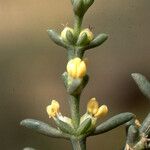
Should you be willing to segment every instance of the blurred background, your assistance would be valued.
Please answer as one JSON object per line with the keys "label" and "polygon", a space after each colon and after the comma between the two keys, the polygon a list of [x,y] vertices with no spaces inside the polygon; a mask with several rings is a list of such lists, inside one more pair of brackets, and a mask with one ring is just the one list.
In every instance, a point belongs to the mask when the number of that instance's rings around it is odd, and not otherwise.
{"label": "blurred background", "polygon": [[[46,106],[50,103],[50,99],[57,99],[61,104],[61,112],[65,115],[69,115],[69,111],[66,91],[60,76],[65,71],[66,59],[66,50],[54,44],[49,38],[46,31],[49,27],[60,31],[64,28],[60,25],[68,23],[72,27],[73,19],[72,7],[69,0],[42,0],[0,0],[0,149],[7,150],[20,150],[27,145],[41,150],[57,150],[61,148],[63,150],[71,150],[70,142],[64,140],[49,138],[38,134],[28,129],[19,126],[19,122],[23,119],[28,118],[38,119],[48,123],[54,125],[53,121],[48,118],[45,110]],[[88,73],[91,77],[88,85],[85,89],[81,99],[81,113],[83,114],[86,110],[86,103],[91,97],[95,97],[99,100],[100,104],[106,104],[109,108],[109,113],[108,118],[118,113],[129,111],[135,113],[140,121],[146,116],[150,109],[150,102],[142,95],[131,77],[131,73],[138,72],[143,74],[150,79],[150,44],[149,40],[150,30],[150,0],[127,0],[123,1],[119,0],[95,0],[94,4],[89,10],[85,17],[84,23],[84,27],[93,26],[93,33],[100,33],[104,32],[109,34],[109,39],[102,46],[92,50],[87,51],[86,56],[88,59]],[[125,140],[125,132],[123,126],[104,134],[94,137],[88,139],[88,150],[94,149],[95,150],[120,150]]]}

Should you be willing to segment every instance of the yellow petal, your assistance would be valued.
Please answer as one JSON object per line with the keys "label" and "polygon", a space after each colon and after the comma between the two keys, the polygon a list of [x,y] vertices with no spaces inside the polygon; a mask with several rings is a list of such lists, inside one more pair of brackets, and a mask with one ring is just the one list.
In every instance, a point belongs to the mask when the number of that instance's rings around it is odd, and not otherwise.
{"label": "yellow petal", "polygon": [[74,78],[83,78],[81,77],[85,76],[86,72],[86,66],[85,62],[80,59],[81,58],[76,57],[76,58],[70,60],[67,65],[67,68],[66,68],[69,75]]}
{"label": "yellow petal", "polygon": [[52,106],[53,107],[58,110],[59,110],[60,106],[58,102],[56,100],[52,100],[51,104]]}
{"label": "yellow petal", "polygon": [[60,105],[59,104],[56,100],[52,100],[51,105],[47,106],[46,110],[50,118],[51,117],[55,117],[59,112]]}
{"label": "yellow petal", "polygon": [[102,105],[101,108],[100,106],[97,112],[94,116],[95,117],[100,118],[98,117],[103,117],[108,113],[108,109],[106,105]]}
{"label": "yellow petal", "polygon": [[51,105],[49,105],[49,107],[48,105],[46,109],[48,114],[50,118],[53,117],[57,116],[56,115],[56,110],[53,109]]}
{"label": "yellow petal", "polygon": [[86,74],[86,65],[84,61],[82,61],[77,68],[77,77],[80,78],[84,77]]}
{"label": "yellow petal", "polygon": [[96,113],[97,113],[99,106],[98,102],[97,102],[96,98],[92,98],[92,100],[91,98],[87,105],[87,112],[93,115]]}

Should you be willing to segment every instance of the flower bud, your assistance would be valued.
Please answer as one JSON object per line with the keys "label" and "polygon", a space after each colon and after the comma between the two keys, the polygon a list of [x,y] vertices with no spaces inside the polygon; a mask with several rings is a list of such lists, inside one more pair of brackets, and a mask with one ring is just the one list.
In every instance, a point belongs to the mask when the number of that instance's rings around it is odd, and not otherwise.
{"label": "flower bud", "polygon": [[52,117],[56,117],[58,115],[60,107],[59,103],[55,100],[52,100],[51,105],[47,106],[47,108],[46,109],[48,114],[50,118]]}
{"label": "flower bud", "polygon": [[100,106],[97,112],[94,116],[95,117],[100,118],[98,117],[103,117],[108,113],[108,109],[106,105],[102,105],[101,108]]}
{"label": "flower bud", "polygon": [[87,29],[82,30],[79,35],[78,42],[77,43],[81,45],[85,45],[90,43],[94,38],[94,35],[89,28],[85,28]]}
{"label": "flower bud", "polygon": [[102,117],[106,115],[108,111],[108,109],[106,105],[103,105],[99,107],[98,100],[97,102],[96,98],[92,98],[92,100],[91,98],[87,105],[87,112],[91,115],[96,118]]}
{"label": "flower bud", "polygon": [[91,98],[87,105],[87,112],[93,115],[97,113],[99,106],[98,102],[97,102],[96,98],[92,98],[92,100]]}
{"label": "flower bud", "polygon": [[74,38],[73,36],[74,34],[74,30],[73,29],[69,27],[65,27],[61,33],[61,37],[63,41],[67,42],[72,43]]}
{"label": "flower bud", "polygon": [[70,76],[74,78],[83,78],[86,74],[86,66],[85,62],[80,59],[81,58],[76,57],[76,58],[70,60],[67,65],[67,71],[69,75]]}

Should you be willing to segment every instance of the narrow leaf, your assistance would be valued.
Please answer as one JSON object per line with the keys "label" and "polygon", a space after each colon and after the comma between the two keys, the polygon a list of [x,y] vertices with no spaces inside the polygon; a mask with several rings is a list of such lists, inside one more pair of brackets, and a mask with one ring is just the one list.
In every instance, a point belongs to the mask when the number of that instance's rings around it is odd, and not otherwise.
{"label": "narrow leaf", "polygon": [[85,12],[84,9],[84,5],[82,0],[75,0],[73,4],[73,9],[75,14],[79,16],[83,16]]}
{"label": "narrow leaf", "polygon": [[67,88],[68,84],[67,82],[68,80],[68,73],[66,72],[65,71],[62,75],[62,79],[64,82],[65,87]]}
{"label": "narrow leaf", "polygon": [[91,118],[88,118],[84,120],[81,124],[77,130],[77,135],[85,134],[88,130],[90,128],[91,124],[92,123]]}
{"label": "narrow leaf", "polygon": [[85,7],[86,11],[94,2],[94,0],[83,0]]}
{"label": "narrow leaf", "polygon": [[48,31],[47,29],[48,35],[49,33],[49,36],[53,42],[60,46],[65,47],[63,48],[67,48],[67,46],[63,41],[60,36],[56,31],[49,29]]}
{"label": "narrow leaf", "polygon": [[32,129],[37,132],[44,135],[56,138],[68,138],[68,135],[64,134],[58,130],[43,122],[37,120],[31,119],[24,119],[26,120],[21,121],[20,125],[23,126],[28,127],[26,128]]}
{"label": "narrow leaf", "polygon": [[67,42],[70,44],[74,44],[75,42],[74,36],[73,35],[71,31],[70,33],[69,29],[66,33]]}
{"label": "narrow leaf", "polygon": [[57,125],[57,128],[58,126],[60,130],[66,133],[73,134],[74,133],[74,129],[68,124],[67,123],[62,121],[58,119],[55,119],[55,121]]}
{"label": "narrow leaf", "polygon": [[108,35],[103,33],[104,34],[100,34],[92,41],[91,42],[86,48],[85,46],[85,50],[86,50],[99,46],[105,42],[108,38]]}
{"label": "narrow leaf", "polygon": [[78,46],[82,46],[86,45],[88,41],[89,41],[86,33],[84,33],[80,36],[79,37],[77,43]]}
{"label": "narrow leaf", "polygon": [[140,128],[140,133],[146,133],[144,134],[150,136],[150,113],[149,113],[143,122]]}
{"label": "narrow leaf", "polygon": [[134,144],[138,142],[139,140],[139,132],[138,128],[133,125],[130,125],[127,132],[127,143],[130,144]]}
{"label": "narrow leaf", "polygon": [[92,132],[92,135],[103,134],[101,133],[107,132],[121,125],[122,125],[130,120],[135,117],[135,115],[131,113],[127,113],[129,112],[126,113],[122,113],[115,116],[107,120],[98,126],[96,128],[94,132],[93,134]]}
{"label": "narrow leaf", "polygon": [[66,72],[65,71],[62,75],[62,78],[63,80],[68,93],[71,95],[73,95],[80,94],[88,82],[89,78],[88,74],[87,76],[86,74],[82,79],[80,78],[75,79],[67,75],[69,74]]}
{"label": "narrow leaf", "polygon": [[133,73],[132,76],[134,80],[143,94],[148,98],[150,99],[150,83],[146,78],[146,77],[141,74],[137,73]]}

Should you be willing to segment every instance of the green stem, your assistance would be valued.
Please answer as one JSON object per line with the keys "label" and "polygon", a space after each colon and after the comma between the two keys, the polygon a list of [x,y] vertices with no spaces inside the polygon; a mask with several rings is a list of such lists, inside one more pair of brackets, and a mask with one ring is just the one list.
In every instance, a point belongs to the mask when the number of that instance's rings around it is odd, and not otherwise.
{"label": "green stem", "polygon": [[80,33],[81,29],[81,28],[83,17],[80,17],[76,15],[74,17],[74,28],[75,36],[77,39]]}
{"label": "green stem", "polygon": [[78,95],[76,96],[70,95],[70,99],[69,99],[71,114],[72,122],[74,126],[75,129],[77,129],[79,125],[80,121],[79,105],[80,101],[80,96]]}
{"label": "green stem", "polygon": [[72,59],[76,57],[78,57],[82,59],[85,51],[83,50],[81,50],[75,47],[73,47],[67,50],[68,56],[68,62],[71,58]]}
{"label": "green stem", "polygon": [[86,139],[78,140],[80,139],[72,139],[71,142],[72,142],[73,150],[86,150]]}

